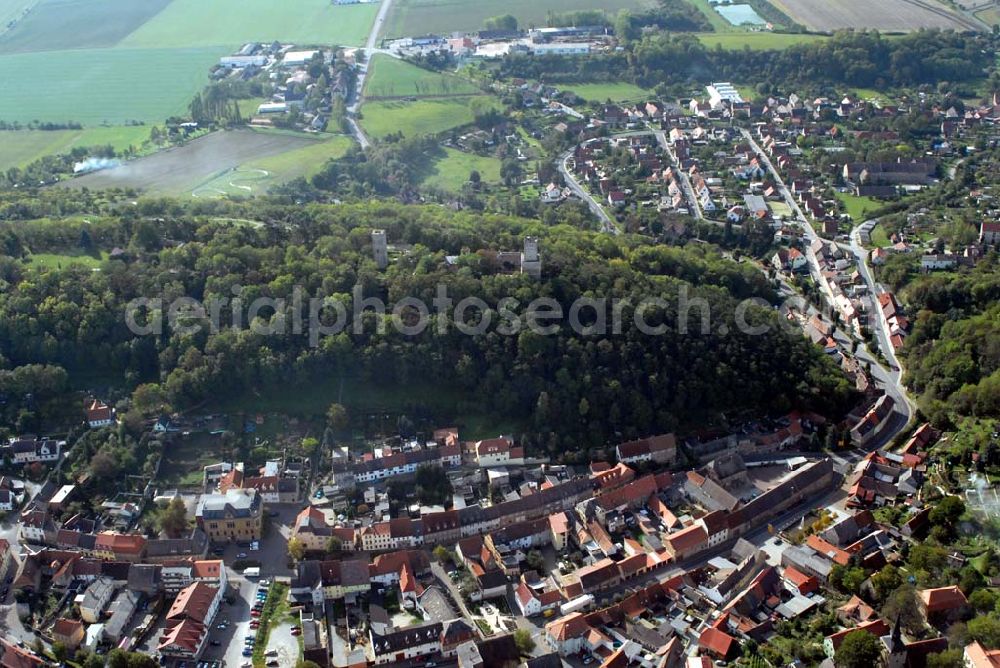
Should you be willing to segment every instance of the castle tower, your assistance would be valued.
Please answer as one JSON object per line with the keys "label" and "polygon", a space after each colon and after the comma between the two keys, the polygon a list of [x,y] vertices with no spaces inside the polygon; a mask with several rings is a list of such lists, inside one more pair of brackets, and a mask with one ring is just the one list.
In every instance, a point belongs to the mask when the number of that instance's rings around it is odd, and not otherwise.
{"label": "castle tower", "polygon": [[387,238],[384,230],[373,230],[371,236],[373,251],[373,257],[376,264],[380,270],[384,270],[388,265],[388,259]]}
{"label": "castle tower", "polygon": [[540,278],[542,266],[541,261],[541,257],[538,252],[538,238],[528,236],[524,240],[524,244],[523,251],[521,255],[521,272],[529,275],[534,278]]}

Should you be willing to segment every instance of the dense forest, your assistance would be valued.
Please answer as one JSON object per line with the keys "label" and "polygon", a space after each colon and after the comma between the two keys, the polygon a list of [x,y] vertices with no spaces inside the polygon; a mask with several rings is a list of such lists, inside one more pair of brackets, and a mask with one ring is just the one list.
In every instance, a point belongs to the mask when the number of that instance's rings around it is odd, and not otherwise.
{"label": "dense forest", "polygon": [[[617,438],[802,407],[836,414],[852,402],[852,389],[836,367],[797,332],[781,328],[773,309],[753,306],[749,320],[772,325],[764,336],[741,335],[733,324],[737,299],[774,297],[767,279],[754,267],[720,259],[718,248],[706,245],[683,248],[659,246],[636,236],[615,237],[502,216],[473,216],[439,207],[380,203],[290,206],[265,202],[180,204],[170,200],[148,200],[97,218],[0,224],[5,255],[0,255],[0,370],[34,365],[35,374],[19,373],[19,391],[37,375],[47,384],[65,382],[57,369],[67,369],[70,379],[100,368],[129,388],[142,387],[144,409],[157,410],[161,401],[177,409],[253,391],[276,392],[341,375],[382,387],[411,388],[414,401],[445,387],[522,424],[538,435],[534,447],[577,451]],[[124,323],[124,304],[137,297],[231,297],[235,285],[243,286],[244,304],[258,296],[288,297],[296,284],[309,296],[330,296],[350,307],[355,286],[392,304],[407,295],[432,301],[437,285],[445,285],[455,301],[474,294],[495,310],[500,299],[513,297],[524,304],[542,295],[567,306],[580,296],[628,299],[635,304],[650,296],[662,297],[667,304],[646,314],[650,322],[668,324],[663,337],[639,333],[627,308],[622,334],[586,335],[573,333],[565,320],[554,337],[524,331],[509,337],[492,330],[481,336],[465,336],[450,325],[443,334],[434,325],[415,337],[402,336],[391,326],[382,335],[367,321],[364,333],[343,332],[310,347],[306,336],[267,336],[225,328],[219,333],[164,331],[162,336],[133,336]],[[499,274],[491,250],[519,250],[525,234],[538,235],[544,259],[544,279]],[[69,263],[59,269],[35,266],[23,259],[30,251],[77,252],[81,245],[124,249],[119,259],[104,262],[99,271]],[[713,333],[677,333],[677,294],[683,287],[710,305]],[[386,228],[390,241],[405,250],[381,273],[372,260],[369,233],[372,227]],[[6,413],[29,427],[36,416],[15,396]],[[690,320],[700,323],[697,307]]]}
{"label": "dense forest", "polygon": [[653,32],[632,43],[629,50],[602,58],[509,56],[500,65],[500,76],[534,78],[549,82],[580,81],[595,78],[613,80],[625,77],[645,86],[668,89],[716,80],[752,81],[786,90],[821,90],[826,86],[843,86],[885,88],[971,81],[985,76],[987,67],[993,63],[994,49],[989,36],[973,36],[939,30],[923,30],[903,36],[884,37],[876,32],[841,31],[826,39],[799,44],[772,51],[727,50],[707,47],[692,35],[667,32]]}
{"label": "dense forest", "polygon": [[967,273],[960,275],[923,275],[913,281],[903,292],[907,305],[915,315],[912,333],[908,338],[905,353],[908,383],[920,397],[921,409],[943,427],[962,416],[1000,416],[1000,265],[995,253]]}

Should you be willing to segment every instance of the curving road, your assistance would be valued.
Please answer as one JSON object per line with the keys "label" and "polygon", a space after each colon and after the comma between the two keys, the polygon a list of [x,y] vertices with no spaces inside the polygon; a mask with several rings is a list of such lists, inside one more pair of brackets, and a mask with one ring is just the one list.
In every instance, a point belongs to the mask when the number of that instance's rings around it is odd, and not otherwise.
{"label": "curving road", "polygon": [[[579,198],[585,202],[601,223],[602,232],[611,234],[620,234],[620,231],[601,204],[578,182],[568,164],[569,159],[573,156],[574,149],[565,152],[557,162],[557,166],[567,185]],[[589,140],[580,145],[585,144],[593,140]]]}
{"label": "curving road", "polygon": [[[869,447],[875,449],[885,446],[914,419],[915,405],[902,382],[901,368],[889,340],[889,335],[881,318],[874,317],[874,329],[879,345],[893,368],[887,369],[862,341],[855,356],[858,360],[868,364],[870,376],[894,401],[894,414],[889,419],[889,423]],[[780,174],[749,131],[741,128],[741,132],[771,174],[783,198],[795,214],[809,244],[820,238],[786,186]],[[856,233],[852,233],[852,251],[858,259],[859,270],[867,285],[870,295],[875,296],[884,290],[875,282],[867,262],[867,254],[861,246]],[[807,250],[806,255],[808,260],[810,272],[820,285],[825,286],[826,282],[820,279],[820,270],[817,258],[811,250]],[[824,288],[825,292],[832,305],[832,295]]]}

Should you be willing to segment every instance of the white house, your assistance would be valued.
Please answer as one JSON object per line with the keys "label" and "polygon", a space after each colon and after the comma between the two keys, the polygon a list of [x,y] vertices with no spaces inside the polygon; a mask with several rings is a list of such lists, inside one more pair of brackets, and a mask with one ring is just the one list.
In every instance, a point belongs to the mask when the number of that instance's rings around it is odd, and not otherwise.
{"label": "white house", "polygon": [[39,462],[48,462],[57,461],[61,454],[62,447],[65,446],[65,441],[58,441],[51,439],[38,439],[32,436],[12,439],[7,449],[12,462],[16,465],[21,465]]}
{"label": "white house", "polygon": [[116,590],[113,582],[110,578],[101,576],[92,582],[83,593],[76,596],[76,602],[79,606],[81,619],[85,622],[90,624],[98,622],[106,609],[109,602]]}
{"label": "white house", "polygon": [[369,644],[367,648],[367,657],[371,663],[378,665],[399,663],[440,653],[442,649],[441,638],[442,624],[438,622],[411,626],[385,634],[376,634],[373,630],[369,630]]}

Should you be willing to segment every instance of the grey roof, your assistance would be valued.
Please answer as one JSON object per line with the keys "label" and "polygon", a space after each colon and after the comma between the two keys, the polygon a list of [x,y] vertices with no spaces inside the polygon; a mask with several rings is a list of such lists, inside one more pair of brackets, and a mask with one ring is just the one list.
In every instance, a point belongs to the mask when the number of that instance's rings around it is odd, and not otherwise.
{"label": "grey roof", "polygon": [[207,535],[200,529],[196,527],[188,537],[175,539],[155,539],[147,541],[147,557],[164,557],[188,555],[200,555],[204,554],[208,544]]}
{"label": "grey roof", "polygon": [[208,494],[201,497],[197,506],[196,515],[205,519],[247,518],[255,516],[261,509],[261,498],[255,489],[231,489],[223,494]]}
{"label": "grey roof", "polygon": [[113,641],[117,641],[134,615],[143,594],[126,589],[119,594],[110,606],[111,617],[105,624],[104,633]]}
{"label": "grey roof", "polygon": [[382,635],[377,634],[371,630],[372,647],[376,656],[383,656],[387,654],[391,654],[439,640],[443,625],[439,622],[433,622],[409,627]]}
{"label": "grey roof", "polygon": [[140,591],[146,593],[153,593],[157,591],[160,585],[162,568],[160,565],[142,564],[132,564],[128,573],[128,589],[134,591]]}

